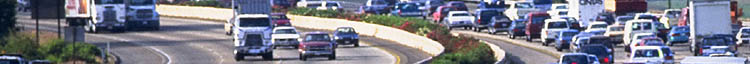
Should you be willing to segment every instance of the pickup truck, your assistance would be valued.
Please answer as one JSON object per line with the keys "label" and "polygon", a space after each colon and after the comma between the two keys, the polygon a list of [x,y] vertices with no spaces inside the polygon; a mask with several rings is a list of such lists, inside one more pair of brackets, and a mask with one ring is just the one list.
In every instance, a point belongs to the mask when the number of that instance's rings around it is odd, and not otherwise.
{"label": "pickup truck", "polygon": [[303,34],[303,39],[299,45],[300,60],[306,61],[308,59],[306,58],[317,57],[326,57],[330,60],[332,60],[336,59],[336,48],[337,44],[331,39],[329,34],[325,32],[308,32]]}
{"label": "pickup truck", "polygon": [[559,36],[557,36],[560,31],[562,31],[570,29],[570,26],[568,22],[567,24],[567,20],[561,19],[549,19],[545,20],[544,26],[541,31],[541,36],[543,44],[543,46],[547,46],[549,43],[553,43]]}

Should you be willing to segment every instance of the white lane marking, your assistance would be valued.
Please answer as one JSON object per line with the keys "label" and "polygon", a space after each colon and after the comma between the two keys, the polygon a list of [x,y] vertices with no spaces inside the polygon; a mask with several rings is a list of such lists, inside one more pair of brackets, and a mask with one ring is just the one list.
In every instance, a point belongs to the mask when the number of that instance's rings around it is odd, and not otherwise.
{"label": "white lane marking", "polygon": [[[224,59],[223,59],[224,57],[216,52],[209,48],[207,48],[199,43],[198,44],[188,43],[188,46],[197,47],[203,49],[207,49],[205,50],[209,51],[213,53],[210,53],[216,56],[220,56],[219,57],[218,59],[220,60],[216,63],[223,64]],[[163,34],[147,33],[135,33],[133,34],[140,35],[144,35],[159,36],[159,38],[169,40],[187,40],[187,39],[175,37],[163,35]]]}
{"label": "white lane marking", "polygon": [[413,64],[422,64],[427,61],[433,58],[434,57],[429,57],[427,58],[422,60],[415,63]]}

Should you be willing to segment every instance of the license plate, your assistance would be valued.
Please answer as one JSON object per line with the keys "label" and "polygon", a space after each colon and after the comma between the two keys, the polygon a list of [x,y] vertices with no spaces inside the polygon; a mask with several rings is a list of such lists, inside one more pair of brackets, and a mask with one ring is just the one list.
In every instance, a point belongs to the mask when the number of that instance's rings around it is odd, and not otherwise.
{"label": "license plate", "polygon": [[113,29],[113,27],[111,26],[106,27],[109,29]]}
{"label": "license plate", "polygon": [[345,43],[350,43],[350,41],[346,41]]}
{"label": "license plate", "polygon": [[501,26],[507,26],[507,24],[501,24]]}
{"label": "license plate", "polygon": [[146,21],[142,22],[142,24],[148,24],[148,22],[144,22]]}

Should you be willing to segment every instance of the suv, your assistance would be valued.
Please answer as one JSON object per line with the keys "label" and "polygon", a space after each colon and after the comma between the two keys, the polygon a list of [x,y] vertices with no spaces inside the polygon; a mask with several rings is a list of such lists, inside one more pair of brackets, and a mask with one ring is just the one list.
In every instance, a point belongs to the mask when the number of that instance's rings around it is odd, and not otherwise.
{"label": "suv", "polygon": [[16,54],[0,54],[0,63],[7,64],[25,64],[24,61],[25,61],[22,57],[22,55]]}
{"label": "suv", "polygon": [[414,2],[399,2],[401,3],[396,3],[398,4],[394,7],[393,8],[390,15],[405,17],[422,17],[423,19],[427,17],[423,16],[422,11],[423,10],[418,9],[419,5],[418,3]]}
{"label": "suv", "polygon": [[473,16],[467,11],[450,11],[448,15],[444,20],[443,23],[449,30],[453,28],[454,27],[464,27],[466,29],[471,27],[474,23],[474,16]]}
{"label": "suv", "polygon": [[555,39],[556,46],[556,50],[558,51],[562,51],[562,49],[568,49],[570,45],[570,43],[573,37],[574,36],[580,32],[578,30],[574,30],[570,29],[571,30],[564,30],[559,32],[557,36],[560,36]]}
{"label": "suv", "polygon": [[542,30],[542,26],[545,24],[545,20],[550,18],[549,14],[548,14],[544,12],[534,12],[529,14],[528,19],[526,23],[525,33],[527,37],[526,40],[527,41],[531,42],[533,38],[537,38],[541,37],[540,34]]}
{"label": "suv", "polygon": [[272,39],[272,43],[275,45],[274,50],[276,47],[285,46],[290,46],[296,48],[298,48],[299,41],[297,40],[299,37],[299,35],[294,27],[288,27],[284,26],[286,27],[277,27],[273,29]]}
{"label": "suv", "polygon": [[546,19],[545,22],[544,26],[541,31],[542,33],[540,37],[545,39],[542,39],[543,45],[546,46],[549,44],[547,43],[551,43],[559,36],[557,36],[559,32],[564,30],[568,30],[570,26],[569,25],[566,20],[560,19]]}
{"label": "suv", "polygon": [[[484,29],[488,29],[490,33],[494,33],[498,31],[507,29],[511,21],[506,17],[502,15],[499,11],[500,10],[492,9],[477,9],[474,13],[478,16],[475,16],[476,21],[473,23],[476,23],[472,26],[475,28],[477,28],[473,31],[480,32]],[[493,26],[490,26],[491,25]],[[498,30],[499,29],[501,30]]]}
{"label": "suv", "polygon": [[337,42],[337,44],[350,45],[354,45],[355,47],[359,47],[360,43],[359,45],[359,36],[357,32],[356,32],[354,28],[350,27],[341,27],[337,28],[333,35],[334,35],[335,42]]}
{"label": "suv", "polygon": [[264,60],[271,60],[273,57],[273,49],[274,45],[271,41],[272,36],[271,35],[273,26],[272,25],[270,16],[265,14],[242,14],[234,18],[232,31],[233,31],[233,40],[235,47],[234,53],[235,55],[235,60],[244,60],[244,56],[262,56]]}
{"label": "suv", "polygon": [[631,58],[630,61],[633,62],[640,62],[650,64],[670,64],[674,63],[674,52],[671,51],[669,47],[655,46],[641,46],[634,48],[633,52],[630,53],[629,57]]}
{"label": "suv", "polygon": [[299,44],[300,60],[306,61],[308,57],[328,57],[329,60],[333,60],[336,58],[335,49],[337,45],[337,44],[333,42],[328,33],[322,32],[309,32],[304,34],[302,42]]}
{"label": "suv", "polygon": [[707,55],[711,54],[713,51],[717,51],[712,49],[715,49],[721,48],[730,49],[724,51],[732,51],[729,53],[734,53],[737,49],[736,43],[731,39],[730,39],[725,36],[717,36],[715,35],[713,36],[704,37],[700,42],[693,43],[690,48],[693,50],[691,50],[694,54],[694,56]]}
{"label": "suv", "polygon": [[607,45],[597,44],[588,44],[590,45],[585,45],[581,46],[581,48],[580,52],[594,55],[598,58],[600,63],[613,64],[614,64],[614,53],[613,49],[609,48]]}

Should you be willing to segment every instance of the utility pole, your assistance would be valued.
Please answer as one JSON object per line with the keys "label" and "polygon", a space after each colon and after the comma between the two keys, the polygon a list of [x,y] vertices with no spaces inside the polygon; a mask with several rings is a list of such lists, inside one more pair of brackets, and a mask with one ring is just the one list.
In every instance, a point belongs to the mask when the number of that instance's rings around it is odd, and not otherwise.
{"label": "utility pole", "polygon": [[35,37],[36,35],[35,40],[38,44],[40,42],[39,35],[40,35],[39,28],[39,17],[40,19],[39,12],[39,0],[35,0],[34,3],[35,1],[34,6],[34,15],[36,16],[35,20],[36,24],[35,22],[36,26],[35,24],[36,31],[35,32],[36,34]]}
{"label": "utility pole", "polygon": [[62,12],[60,12],[60,7],[64,7],[59,4],[64,2],[57,0],[59,1],[55,1],[57,2],[55,3],[57,7],[55,7],[57,14],[56,12],[57,18],[57,28],[58,32],[57,30],[58,38],[62,38],[61,31],[62,31],[61,28],[61,20],[60,22],[61,17],[60,17]]}

